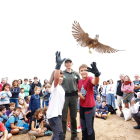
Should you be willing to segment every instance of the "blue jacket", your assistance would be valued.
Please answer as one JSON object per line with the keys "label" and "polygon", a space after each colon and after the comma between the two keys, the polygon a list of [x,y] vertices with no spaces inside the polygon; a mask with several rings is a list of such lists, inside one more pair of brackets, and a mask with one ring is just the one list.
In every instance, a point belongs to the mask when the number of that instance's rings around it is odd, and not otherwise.
{"label": "blue jacket", "polygon": [[35,95],[35,94],[31,96],[29,104],[29,110],[34,111],[36,111],[39,107],[40,109],[40,96],[39,95]]}
{"label": "blue jacket", "polygon": [[10,90],[12,94],[12,97],[10,98],[18,98],[19,97],[20,89],[19,87],[14,87],[14,89],[11,88]]}

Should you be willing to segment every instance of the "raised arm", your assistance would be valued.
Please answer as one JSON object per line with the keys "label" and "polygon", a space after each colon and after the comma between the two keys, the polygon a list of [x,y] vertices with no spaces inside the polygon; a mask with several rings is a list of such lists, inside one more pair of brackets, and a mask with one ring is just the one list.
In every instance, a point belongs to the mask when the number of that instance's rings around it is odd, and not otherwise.
{"label": "raised arm", "polygon": [[59,84],[60,70],[61,66],[65,59],[65,57],[62,61],[61,59],[60,52],[57,51],[56,54],[56,65],[54,75],[54,87],[55,87]]}
{"label": "raised arm", "polygon": [[91,81],[93,85],[98,85],[99,81],[99,77],[101,73],[99,72],[96,66],[96,62],[93,62],[91,65],[92,68],[88,67],[87,66],[87,71],[93,73],[95,76],[95,78]]}

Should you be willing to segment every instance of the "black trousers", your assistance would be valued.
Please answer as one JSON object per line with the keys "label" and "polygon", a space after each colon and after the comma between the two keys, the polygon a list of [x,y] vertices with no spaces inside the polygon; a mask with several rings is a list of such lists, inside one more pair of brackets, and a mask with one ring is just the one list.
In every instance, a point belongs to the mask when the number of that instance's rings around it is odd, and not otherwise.
{"label": "black trousers", "polygon": [[89,108],[81,107],[80,105],[80,116],[81,120],[82,134],[82,140],[95,140],[95,139],[94,124],[93,126],[94,121],[95,109],[96,109],[95,105],[93,108]]}
{"label": "black trousers", "polygon": [[132,114],[132,116],[138,125],[140,125],[140,113],[135,113],[137,114]]}
{"label": "black trousers", "polygon": [[48,128],[46,129],[51,131],[52,131],[52,130],[49,124],[45,124],[44,127]]}

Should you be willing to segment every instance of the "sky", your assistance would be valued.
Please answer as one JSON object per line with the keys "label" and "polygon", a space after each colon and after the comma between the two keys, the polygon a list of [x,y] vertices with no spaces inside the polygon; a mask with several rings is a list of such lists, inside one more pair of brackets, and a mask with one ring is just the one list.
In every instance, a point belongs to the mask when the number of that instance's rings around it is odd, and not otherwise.
{"label": "sky", "polygon": [[[140,21],[139,19],[140,15],[139,0],[119,0],[115,1],[109,0],[72,0],[68,1],[64,0],[53,0],[49,1],[43,0],[11,0],[4,1],[0,1],[0,56],[1,62],[0,79],[3,77],[8,77],[10,84],[15,79],[33,78],[35,75],[40,79],[43,84],[43,79],[49,79],[51,74],[55,67],[55,52],[60,50],[62,58],[71,58],[73,62],[73,70],[78,72],[80,64],[86,64],[89,66],[93,61],[97,63],[97,67],[101,73],[100,80],[100,85],[105,80],[113,79],[115,81],[119,79],[120,73],[130,76],[131,80],[134,80],[134,76],[136,73],[140,73],[139,59],[140,43],[139,39],[140,35]],[[127,50],[125,51],[110,54],[100,54],[91,49],[92,53],[90,55],[87,47],[85,48],[78,45],[72,34],[72,24],[74,21],[78,21],[85,32],[87,32],[91,38],[94,38],[96,34],[99,34],[99,42],[119,50]],[[65,69],[64,65],[62,65],[61,70]],[[93,76],[93,73],[88,75]]]}

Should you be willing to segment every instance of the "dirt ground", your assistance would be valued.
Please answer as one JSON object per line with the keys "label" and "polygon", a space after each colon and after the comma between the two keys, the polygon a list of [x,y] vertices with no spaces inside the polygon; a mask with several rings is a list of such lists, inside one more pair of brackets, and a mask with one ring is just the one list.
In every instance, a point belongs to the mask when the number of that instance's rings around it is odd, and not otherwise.
{"label": "dirt ground", "polygon": [[[117,115],[111,115],[106,119],[108,120],[104,120],[97,118],[95,118],[95,120],[94,127],[96,140],[140,140],[140,130],[136,130],[132,127],[136,125],[136,122],[132,122],[131,120],[126,122],[124,120],[122,117],[119,117],[120,112],[118,111],[117,110]],[[23,135],[19,135],[13,136],[14,137],[10,140],[30,140],[30,138],[28,134],[21,134]],[[51,140],[51,136],[46,136],[44,137],[40,137],[36,139],[38,140]],[[67,131],[66,138],[66,140],[70,140],[71,136],[71,133]],[[78,137],[82,140],[82,132],[80,133],[78,133]],[[76,122],[79,124],[79,121]],[[78,116],[77,118],[79,118]]]}

